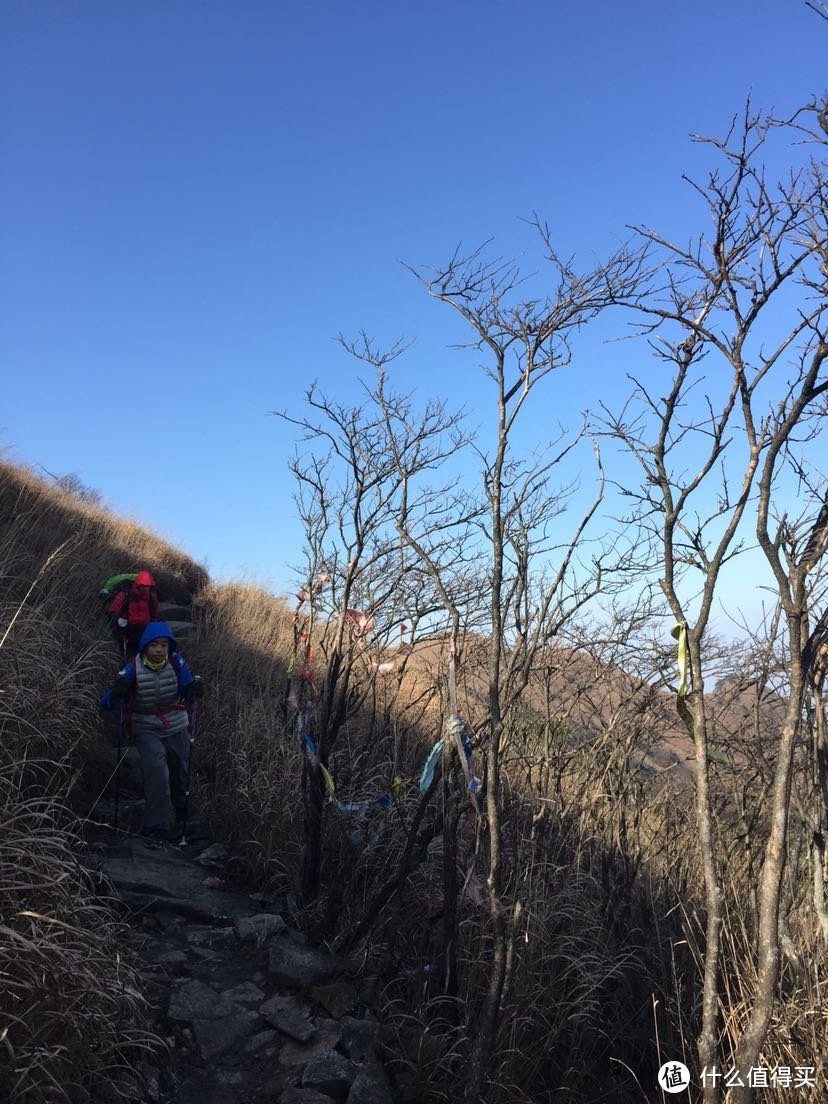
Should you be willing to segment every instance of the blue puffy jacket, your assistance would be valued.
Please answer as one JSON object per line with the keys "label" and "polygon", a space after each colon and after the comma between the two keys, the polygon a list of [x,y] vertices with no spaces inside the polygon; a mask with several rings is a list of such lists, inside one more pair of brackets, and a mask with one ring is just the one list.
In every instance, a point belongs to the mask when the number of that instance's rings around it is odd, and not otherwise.
{"label": "blue puffy jacket", "polygon": [[[183,699],[187,688],[193,681],[193,676],[183,657],[177,650],[177,645],[173,634],[165,622],[150,622],[143,631],[139,644],[139,655],[150,641],[162,637],[167,638],[170,642],[168,659],[177,675],[180,695]],[[128,680],[130,689],[124,694],[115,694],[109,685],[100,696],[100,705],[106,709],[113,709],[122,702],[129,708],[134,691],[136,679],[135,668],[135,659],[130,659],[118,673]]]}

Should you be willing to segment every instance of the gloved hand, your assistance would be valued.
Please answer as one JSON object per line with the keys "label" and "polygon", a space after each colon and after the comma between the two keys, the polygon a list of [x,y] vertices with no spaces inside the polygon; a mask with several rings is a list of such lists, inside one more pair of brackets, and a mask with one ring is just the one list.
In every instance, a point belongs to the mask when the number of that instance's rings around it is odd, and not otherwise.
{"label": "gloved hand", "polygon": [[99,600],[104,601],[112,597],[112,592],[104,586],[99,592]]}
{"label": "gloved hand", "polygon": [[188,684],[184,691],[184,699],[188,704],[200,699],[203,695],[204,691],[202,681],[200,676],[195,676],[192,682]]}
{"label": "gloved hand", "polygon": [[130,681],[126,676],[119,674],[114,679],[110,687],[110,696],[119,698],[126,695],[130,688]]}
{"label": "gloved hand", "polygon": [[117,620],[118,627],[124,629],[128,627],[128,622],[126,618],[119,617]]}
{"label": "gloved hand", "polygon": [[448,734],[451,738],[455,739],[465,731],[465,727],[464,723],[458,715],[452,715],[447,719],[446,728]]}

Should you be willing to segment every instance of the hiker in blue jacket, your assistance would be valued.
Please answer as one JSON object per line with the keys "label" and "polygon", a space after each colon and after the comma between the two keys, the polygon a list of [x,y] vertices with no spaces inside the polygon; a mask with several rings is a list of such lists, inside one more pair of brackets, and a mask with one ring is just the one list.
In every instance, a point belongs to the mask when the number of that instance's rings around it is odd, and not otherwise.
{"label": "hiker in blue jacket", "polygon": [[149,622],[141,635],[138,654],[127,662],[101,696],[100,703],[107,710],[123,705],[124,726],[130,740],[138,749],[141,761],[145,801],[143,833],[147,838],[147,846],[154,849],[161,848],[166,840],[181,839],[186,814],[190,745],[189,709],[202,692],[200,679],[194,678],[184,659],[177,650],[173,634],[165,622]]}

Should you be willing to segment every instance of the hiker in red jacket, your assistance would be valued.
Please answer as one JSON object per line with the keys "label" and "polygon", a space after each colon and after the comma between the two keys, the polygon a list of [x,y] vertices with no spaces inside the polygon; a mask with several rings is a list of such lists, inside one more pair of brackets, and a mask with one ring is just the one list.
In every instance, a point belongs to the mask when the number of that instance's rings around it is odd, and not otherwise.
{"label": "hiker in red jacket", "polygon": [[133,658],[137,653],[141,635],[148,624],[157,620],[159,606],[154,579],[149,571],[143,570],[138,572],[128,589],[119,590],[113,599],[107,606],[105,612],[120,643],[124,659]]}

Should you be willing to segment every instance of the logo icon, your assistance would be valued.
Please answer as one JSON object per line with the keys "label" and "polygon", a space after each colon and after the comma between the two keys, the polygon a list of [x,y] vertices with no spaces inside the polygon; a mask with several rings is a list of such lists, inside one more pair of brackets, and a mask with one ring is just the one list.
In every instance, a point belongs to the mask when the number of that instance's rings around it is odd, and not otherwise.
{"label": "logo icon", "polygon": [[671,1060],[662,1065],[658,1073],[658,1084],[664,1091],[672,1094],[682,1092],[688,1089],[690,1085],[690,1076],[688,1067],[681,1062]]}

